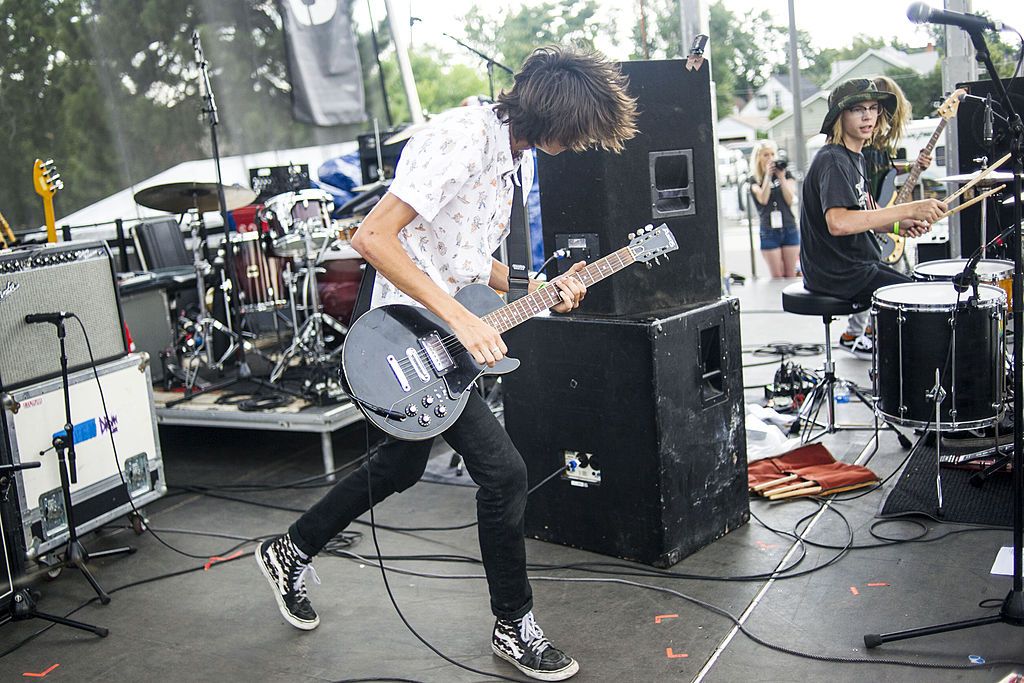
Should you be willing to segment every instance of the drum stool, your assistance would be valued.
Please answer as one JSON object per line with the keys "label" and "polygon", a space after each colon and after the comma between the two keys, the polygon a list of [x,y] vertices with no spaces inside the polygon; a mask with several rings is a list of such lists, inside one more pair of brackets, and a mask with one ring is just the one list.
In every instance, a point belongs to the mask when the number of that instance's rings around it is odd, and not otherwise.
{"label": "drum stool", "polygon": [[[870,306],[839,298],[807,291],[800,282],[786,286],[782,293],[783,310],[792,314],[820,316],[824,324],[825,338],[824,350],[825,360],[821,377],[801,406],[799,413],[801,428],[801,439],[804,443],[816,440],[826,434],[832,434],[840,430],[870,430],[875,432],[873,442],[877,450],[879,423],[872,399],[864,395],[854,383],[836,376],[831,350],[830,323],[839,316],[854,314],[867,310]],[[874,422],[866,425],[845,425],[836,423],[835,410],[835,387],[838,383],[846,386],[854,397],[871,410]],[[816,420],[823,403],[827,411],[827,422],[823,425]],[[907,438],[897,432],[901,443]]]}

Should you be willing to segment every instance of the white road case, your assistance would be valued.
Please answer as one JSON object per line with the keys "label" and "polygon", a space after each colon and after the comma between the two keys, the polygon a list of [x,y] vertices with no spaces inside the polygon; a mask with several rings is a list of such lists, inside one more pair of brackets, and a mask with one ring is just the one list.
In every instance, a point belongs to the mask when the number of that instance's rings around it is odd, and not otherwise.
{"label": "white road case", "polygon": [[[94,371],[89,367],[69,375],[71,406],[77,461],[77,483],[71,485],[71,498],[78,534],[88,532],[119,516],[126,515],[156,499],[166,493],[147,354],[131,354],[97,367],[106,407],[105,413]],[[13,463],[40,461],[42,467],[16,472],[17,503],[26,559],[33,560],[63,545],[68,539],[68,523],[64,508],[57,455],[51,445],[54,434],[64,431],[65,415],[62,383],[60,377],[11,392],[4,402]]]}

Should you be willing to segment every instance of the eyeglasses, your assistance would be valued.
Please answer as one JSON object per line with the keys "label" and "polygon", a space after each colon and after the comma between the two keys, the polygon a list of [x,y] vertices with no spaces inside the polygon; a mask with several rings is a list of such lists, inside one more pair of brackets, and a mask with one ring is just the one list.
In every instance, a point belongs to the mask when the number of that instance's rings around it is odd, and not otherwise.
{"label": "eyeglasses", "polygon": [[868,113],[876,116],[880,111],[880,107],[878,104],[874,104],[867,107],[859,105],[855,106],[849,108],[849,111],[856,116],[861,117]]}

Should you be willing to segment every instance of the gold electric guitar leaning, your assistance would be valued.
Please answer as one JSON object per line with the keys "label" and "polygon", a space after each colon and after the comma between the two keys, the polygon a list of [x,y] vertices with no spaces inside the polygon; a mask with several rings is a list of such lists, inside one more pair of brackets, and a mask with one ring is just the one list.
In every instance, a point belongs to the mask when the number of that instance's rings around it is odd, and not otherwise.
{"label": "gold electric guitar leaning", "polygon": [[48,243],[57,243],[57,235],[55,225],[53,198],[57,191],[64,188],[64,184],[56,170],[53,160],[42,161],[38,159],[34,162],[33,173],[33,183],[35,191],[43,200]]}
{"label": "gold electric guitar leaning", "polygon": [[[937,112],[941,119],[937,127],[922,151],[931,155],[937,143],[949,120],[956,116],[962,97],[967,91],[963,89],[957,89],[938,107]],[[906,237],[889,233],[876,234],[881,248],[881,261],[891,264],[898,262],[902,258],[906,244]],[[906,180],[898,192],[892,194],[891,199],[886,203],[886,207],[908,202],[912,197],[913,191],[923,170],[918,164],[914,163]],[[894,183],[896,172],[894,168],[886,177],[881,194],[882,199],[887,195],[886,186]]]}

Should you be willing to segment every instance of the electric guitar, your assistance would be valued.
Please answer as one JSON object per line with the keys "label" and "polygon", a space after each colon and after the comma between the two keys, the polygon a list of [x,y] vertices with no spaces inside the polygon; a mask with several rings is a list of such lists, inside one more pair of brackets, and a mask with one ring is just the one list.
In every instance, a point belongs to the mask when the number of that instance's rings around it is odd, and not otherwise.
{"label": "electric guitar", "polygon": [[53,197],[59,189],[63,189],[64,184],[56,170],[53,160],[42,161],[38,159],[34,161],[33,174],[33,184],[36,193],[43,198],[45,219],[47,231],[47,242],[56,244],[57,238],[54,213]]}
{"label": "electric guitar", "polygon": [[[924,169],[915,163],[910,170],[908,177],[898,192],[894,192],[897,172],[894,168],[890,170],[883,181],[879,202],[887,207],[904,203],[910,200],[915,186]],[[956,116],[962,97],[967,91],[963,89],[957,89],[936,109],[941,118],[937,127],[922,151],[931,154],[949,120]],[[903,255],[906,244],[906,237],[889,233],[877,233],[877,237],[882,251],[881,261],[891,264],[898,262]]]}
{"label": "electric guitar", "polygon": [[[426,309],[411,305],[393,304],[370,310],[355,321],[346,335],[342,353],[342,365],[352,399],[359,405],[367,419],[387,434],[403,440],[423,440],[439,435],[459,417],[477,378],[484,374],[497,375],[509,373],[520,366],[519,360],[506,356],[492,368],[479,364],[439,318]],[[471,284],[460,290],[455,298],[500,333],[508,330],[562,301],[557,287],[549,285],[506,305],[501,297],[485,284]],[[651,263],[679,247],[667,225],[642,229],[628,245],[586,266],[575,275],[588,287],[635,262]]]}

